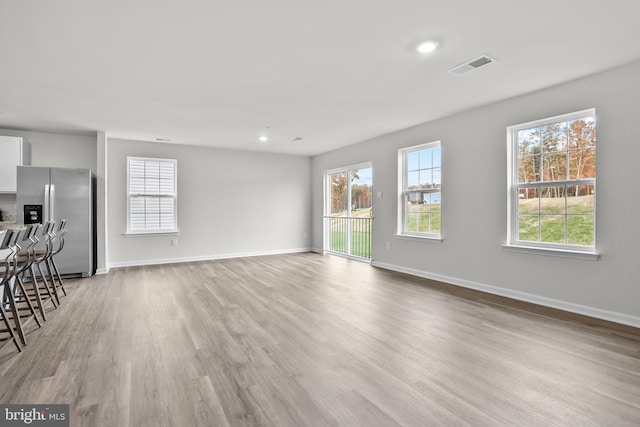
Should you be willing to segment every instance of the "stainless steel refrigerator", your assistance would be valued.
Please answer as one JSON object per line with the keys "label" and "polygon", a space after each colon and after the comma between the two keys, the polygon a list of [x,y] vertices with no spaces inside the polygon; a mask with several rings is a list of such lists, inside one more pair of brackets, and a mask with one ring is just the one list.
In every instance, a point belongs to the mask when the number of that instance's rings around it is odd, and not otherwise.
{"label": "stainless steel refrigerator", "polygon": [[[87,276],[95,274],[96,262],[95,209],[95,179],[90,169],[75,169],[20,166],[17,170],[17,222],[25,224],[34,223],[43,223],[51,220],[56,221],[56,227],[63,218],[67,220],[64,249],[56,257],[56,263],[62,276]],[[37,236],[42,240],[42,236]]]}

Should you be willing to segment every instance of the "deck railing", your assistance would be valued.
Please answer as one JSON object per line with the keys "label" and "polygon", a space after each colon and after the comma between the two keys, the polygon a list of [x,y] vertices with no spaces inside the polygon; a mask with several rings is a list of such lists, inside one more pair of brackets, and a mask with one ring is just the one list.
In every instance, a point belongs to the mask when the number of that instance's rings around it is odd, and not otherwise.
{"label": "deck railing", "polygon": [[372,235],[372,217],[354,217],[332,216],[324,216],[326,241],[325,248],[327,252],[367,259],[371,259]]}

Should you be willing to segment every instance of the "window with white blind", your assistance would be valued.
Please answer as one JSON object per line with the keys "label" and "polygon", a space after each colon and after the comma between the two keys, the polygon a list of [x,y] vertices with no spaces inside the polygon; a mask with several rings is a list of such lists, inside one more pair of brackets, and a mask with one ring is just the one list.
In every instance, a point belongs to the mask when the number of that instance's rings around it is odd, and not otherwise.
{"label": "window with white blind", "polygon": [[127,234],[171,233],[177,231],[177,161],[173,159],[164,159],[128,157],[128,177],[127,181],[128,193],[127,224]]}

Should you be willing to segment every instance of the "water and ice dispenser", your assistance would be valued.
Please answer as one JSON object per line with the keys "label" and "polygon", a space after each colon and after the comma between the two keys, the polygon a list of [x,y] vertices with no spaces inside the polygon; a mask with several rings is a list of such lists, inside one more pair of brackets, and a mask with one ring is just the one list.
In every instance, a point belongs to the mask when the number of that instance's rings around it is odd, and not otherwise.
{"label": "water and ice dispenser", "polygon": [[43,213],[43,205],[24,205],[24,224],[43,224],[43,219],[42,215]]}

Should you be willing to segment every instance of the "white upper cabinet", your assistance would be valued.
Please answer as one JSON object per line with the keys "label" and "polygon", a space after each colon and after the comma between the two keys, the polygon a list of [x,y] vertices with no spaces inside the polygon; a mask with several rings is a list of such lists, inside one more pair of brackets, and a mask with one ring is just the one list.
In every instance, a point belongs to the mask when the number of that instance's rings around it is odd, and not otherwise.
{"label": "white upper cabinet", "polygon": [[30,161],[29,156],[28,143],[24,141],[21,137],[0,136],[0,193],[16,193],[17,185],[17,166],[29,165]]}

